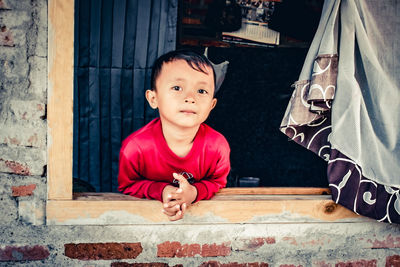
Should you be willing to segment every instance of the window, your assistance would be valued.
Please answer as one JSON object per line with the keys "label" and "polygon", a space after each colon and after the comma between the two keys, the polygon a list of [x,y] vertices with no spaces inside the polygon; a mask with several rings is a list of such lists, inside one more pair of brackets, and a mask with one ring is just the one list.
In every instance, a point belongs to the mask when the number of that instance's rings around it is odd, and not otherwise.
{"label": "window", "polygon": [[[72,194],[72,172],[73,122],[72,118],[73,106],[73,74],[74,0],[49,0],[48,18],[48,78],[48,177],[47,224],[150,224],[167,223],[167,218],[159,212],[153,212],[161,209],[161,205],[158,201],[139,199],[124,195],[113,193]],[[186,223],[195,222],[210,222],[210,215],[214,223],[249,223],[286,222],[353,221],[360,218],[350,211],[332,202],[328,195],[323,195],[324,190],[316,192],[311,188],[257,188],[251,189],[234,188],[222,190],[214,199],[197,203],[187,211],[192,215],[180,222]]]}

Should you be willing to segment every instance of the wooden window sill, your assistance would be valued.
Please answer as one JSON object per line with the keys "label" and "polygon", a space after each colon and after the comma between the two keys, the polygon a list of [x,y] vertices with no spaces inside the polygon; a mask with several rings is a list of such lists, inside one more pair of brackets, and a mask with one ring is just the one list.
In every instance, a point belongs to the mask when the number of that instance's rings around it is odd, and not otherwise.
{"label": "wooden window sill", "polygon": [[204,200],[194,204],[187,210],[184,219],[170,223],[166,216],[161,213],[162,206],[160,201],[141,199],[116,193],[75,193],[72,200],[47,200],[47,224],[54,225],[116,225],[139,224],[203,224],[260,223],[304,223],[327,222],[360,222],[366,219],[335,203],[331,199],[328,189],[318,189],[319,194],[315,194],[315,188],[230,188],[221,190],[212,200]]}

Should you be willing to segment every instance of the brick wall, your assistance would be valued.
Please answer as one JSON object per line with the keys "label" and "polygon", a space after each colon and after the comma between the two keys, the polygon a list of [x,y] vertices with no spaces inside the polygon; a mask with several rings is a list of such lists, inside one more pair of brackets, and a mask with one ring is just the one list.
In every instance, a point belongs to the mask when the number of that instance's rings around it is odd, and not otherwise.
{"label": "brick wall", "polygon": [[19,222],[24,223],[43,223],[46,195],[46,130],[47,58],[47,1],[14,1],[0,0],[0,7],[0,147],[0,191],[1,195],[0,208],[3,212],[0,221],[3,224]]}
{"label": "brick wall", "polygon": [[155,225],[140,224],[136,225],[49,226],[45,224],[45,213],[47,189],[46,166],[47,127],[46,123],[47,87],[47,0],[0,0],[0,266],[173,266],[280,266],[284,267],[315,266],[400,266],[400,230],[398,226],[380,223],[373,221],[350,223],[291,223],[247,224],[183,223],[171,223]]}

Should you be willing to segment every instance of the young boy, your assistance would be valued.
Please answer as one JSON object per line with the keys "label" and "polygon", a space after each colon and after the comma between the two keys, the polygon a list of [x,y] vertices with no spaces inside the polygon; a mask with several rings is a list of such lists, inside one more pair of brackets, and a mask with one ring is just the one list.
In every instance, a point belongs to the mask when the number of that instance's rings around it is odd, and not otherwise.
{"label": "young boy", "polygon": [[209,199],[221,188],[225,187],[230,169],[230,163],[229,159],[230,149],[227,140],[219,133],[203,123],[207,118],[211,110],[215,107],[217,100],[214,96],[215,86],[215,73],[211,62],[204,56],[191,51],[183,50],[178,50],[167,53],[156,60],[153,66],[151,77],[151,90],[146,90],[146,99],[153,109],[158,108],[160,117],[153,120],[142,128],[128,136],[123,142],[120,152],[119,174],[118,179],[119,191],[136,197],[160,200],[163,204],[162,212],[168,216],[169,220],[182,219],[188,205],[203,199]]}

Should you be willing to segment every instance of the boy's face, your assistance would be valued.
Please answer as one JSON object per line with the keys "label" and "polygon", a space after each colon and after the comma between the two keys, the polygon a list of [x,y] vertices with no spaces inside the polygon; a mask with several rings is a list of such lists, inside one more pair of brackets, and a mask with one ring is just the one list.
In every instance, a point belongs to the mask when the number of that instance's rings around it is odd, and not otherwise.
{"label": "boy's face", "polygon": [[213,97],[214,93],[214,80],[212,67],[204,66],[207,73],[200,72],[194,69],[184,60],[179,59],[163,64],[161,71],[155,83],[156,90],[146,90],[146,97],[151,107],[159,109],[160,117],[164,125],[171,125],[183,128],[197,127],[206,120],[211,110],[215,107],[217,100]]}

